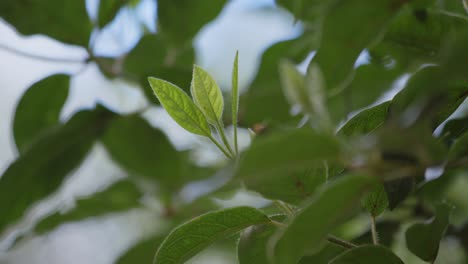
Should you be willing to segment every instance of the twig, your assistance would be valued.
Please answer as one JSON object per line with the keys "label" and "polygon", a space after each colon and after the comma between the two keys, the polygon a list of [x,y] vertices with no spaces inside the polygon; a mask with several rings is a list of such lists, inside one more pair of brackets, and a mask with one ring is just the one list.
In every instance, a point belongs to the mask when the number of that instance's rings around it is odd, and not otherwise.
{"label": "twig", "polygon": [[83,59],[77,59],[57,58],[49,57],[41,55],[34,54],[22,51],[16,49],[3,44],[0,44],[0,48],[7,51],[24,57],[28,57],[33,59],[47,61],[51,62],[66,63],[85,63],[88,59],[89,58]]}
{"label": "twig", "polygon": [[357,247],[357,245],[352,243],[348,241],[346,241],[331,235],[328,235],[327,237],[327,241],[329,242],[337,245],[347,249],[351,249]]}

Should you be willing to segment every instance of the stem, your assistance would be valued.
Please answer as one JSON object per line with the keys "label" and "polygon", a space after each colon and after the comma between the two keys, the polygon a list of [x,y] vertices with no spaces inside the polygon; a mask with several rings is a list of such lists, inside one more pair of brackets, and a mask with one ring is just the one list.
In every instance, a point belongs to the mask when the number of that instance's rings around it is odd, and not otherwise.
{"label": "stem", "polygon": [[274,200],[273,203],[281,210],[287,215],[289,216],[293,216],[294,214],[294,213],[293,209],[288,206],[288,205],[283,202],[278,200]]}
{"label": "stem", "polygon": [[220,121],[216,122],[216,127],[221,138],[223,142],[230,154],[234,157],[235,155],[228,142],[224,132],[224,129]]}
{"label": "stem", "polygon": [[330,235],[327,236],[327,241],[331,243],[335,244],[344,248],[349,249],[356,248],[357,246],[357,245],[345,240],[343,240],[334,236]]}
{"label": "stem", "polygon": [[374,245],[378,245],[379,243],[378,234],[376,228],[376,226],[375,217],[371,215],[371,226],[372,240]]}
{"label": "stem", "polygon": [[0,48],[5,50],[16,54],[21,56],[28,57],[34,59],[46,61],[62,63],[84,63],[88,60],[86,59],[73,59],[59,58],[55,58],[39,55],[26,52],[22,51],[16,49],[3,44],[0,44]]}
{"label": "stem", "polygon": [[278,227],[284,228],[288,226],[287,225],[283,223],[273,220],[271,220],[270,223]]}
{"label": "stem", "polygon": [[210,135],[207,137],[219,148],[228,159],[233,159],[234,157],[222,147],[218,141],[214,138],[212,137],[214,136]]}

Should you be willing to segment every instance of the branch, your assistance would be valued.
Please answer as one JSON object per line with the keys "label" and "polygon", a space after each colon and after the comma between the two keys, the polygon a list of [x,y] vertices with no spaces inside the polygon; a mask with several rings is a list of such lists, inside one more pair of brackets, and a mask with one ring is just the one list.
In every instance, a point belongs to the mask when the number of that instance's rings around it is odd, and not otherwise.
{"label": "branch", "polygon": [[18,50],[14,48],[8,46],[4,44],[0,44],[0,49],[6,50],[7,51],[24,57],[28,57],[33,59],[47,61],[51,62],[66,63],[84,63],[90,58],[82,59],[77,59],[57,58],[49,57],[30,53]]}

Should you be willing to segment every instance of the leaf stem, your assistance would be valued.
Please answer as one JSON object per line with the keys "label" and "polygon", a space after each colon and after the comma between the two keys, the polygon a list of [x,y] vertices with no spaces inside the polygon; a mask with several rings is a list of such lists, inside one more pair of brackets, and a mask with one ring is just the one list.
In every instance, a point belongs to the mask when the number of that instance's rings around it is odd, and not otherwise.
{"label": "leaf stem", "polygon": [[356,248],[357,246],[357,245],[345,240],[343,240],[334,236],[330,235],[327,236],[327,241],[331,243],[335,244],[344,248],[349,249]]}
{"label": "leaf stem", "polygon": [[235,155],[231,147],[230,146],[229,142],[228,142],[224,132],[224,129],[222,124],[221,121],[217,121],[219,122],[216,122],[216,127],[221,138],[224,144],[227,148],[227,149],[232,156],[235,157]]}
{"label": "leaf stem", "polygon": [[284,228],[288,226],[287,225],[283,223],[273,220],[271,220],[270,223],[278,227]]}
{"label": "leaf stem", "polygon": [[223,153],[228,159],[233,159],[234,157],[222,147],[220,143],[211,135],[208,136],[208,137]]}
{"label": "leaf stem", "polygon": [[371,215],[370,220],[371,218],[371,228],[372,240],[374,245],[378,245],[379,243],[378,235],[376,227],[375,217]]}
{"label": "leaf stem", "polygon": [[292,208],[291,208],[285,203],[279,200],[274,200],[273,203],[281,210],[287,215],[289,216],[293,216],[294,214],[294,212]]}

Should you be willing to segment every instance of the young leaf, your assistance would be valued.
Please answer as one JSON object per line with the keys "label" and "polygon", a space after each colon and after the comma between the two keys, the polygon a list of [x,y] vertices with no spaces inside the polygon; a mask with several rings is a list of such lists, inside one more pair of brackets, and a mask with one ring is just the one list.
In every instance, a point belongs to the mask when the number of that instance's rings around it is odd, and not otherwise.
{"label": "young leaf", "polygon": [[50,76],[35,83],[26,91],[17,105],[13,122],[13,132],[16,145],[20,153],[24,153],[25,149],[41,134],[59,124],[59,119],[61,110],[68,96],[70,79],[69,75],[58,74]]}
{"label": "young leaf", "polygon": [[206,117],[208,122],[215,125],[221,120],[223,111],[224,105],[223,97],[220,89],[216,82],[209,73],[204,70],[195,64],[193,72],[193,78],[191,86],[191,91],[193,99],[195,103],[200,109]]}
{"label": "young leaf", "polygon": [[375,189],[368,193],[364,196],[361,202],[363,207],[374,217],[376,217],[383,213],[385,209],[386,209],[388,205],[388,201],[387,194],[383,185],[379,184]]}
{"label": "young leaf", "polygon": [[388,248],[381,246],[369,245],[365,245],[346,251],[335,258],[328,263],[331,264],[359,264],[366,263],[395,264],[404,264],[403,261],[390,250]]}
{"label": "young leaf", "polygon": [[406,239],[406,243],[409,250],[423,260],[429,262],[433,262],[437,257],[439,249],[439,244],[449,224],[449,217],[452,207],[447,204],[443,203],[437,205],[435,218],[429,223],[417,223],[408,228],[405,235]]}
{"label": "young leaf", "polygon": [[238,80],[238,52],[236,52],[236,53],[233,66],[232,75],[232,84],[231,103],[232,121],[234,133],[234,144],[235,152],[238,153],[238,144],[237,129],[238,115],[239,101]]}
{"label": "young leaf", "polygon": [[165,239],[159,248],[154,259],[154,263],[159,264],[178,264],[183,263],[217,240],[225,238],[238,232],[250,226],[270,222],[269,218],[256,209],[249,207],[236,207],[234,208],[211,212],[197,217],[173,230]]}
{"label": "young leaf", "polygon": [[189,132],[203,136],[209,137],[211,133],[208,123],[205,117],[198,107],[194,104],[187,94],[175,85],[166,81],[157,78],[149,77],[148,80],[156,96],[168,113],[178,124]]}
{"label": "young leaf", "polygon": [[322,192],[313,197],[303,208],[290,222],[286,228],[277,234],[276,240],[274,246],[269,252],[277,264],[288,263],[297,263],[307,250],[313,250],[321,245],[328,233],[332,231],[339,225],[343,223],[351,217],[356,212],[362,195],[365,191],[373,186],[373,180],[368,177],[353,175],[346,175],[336,181],[330,185],[325,187]]}

